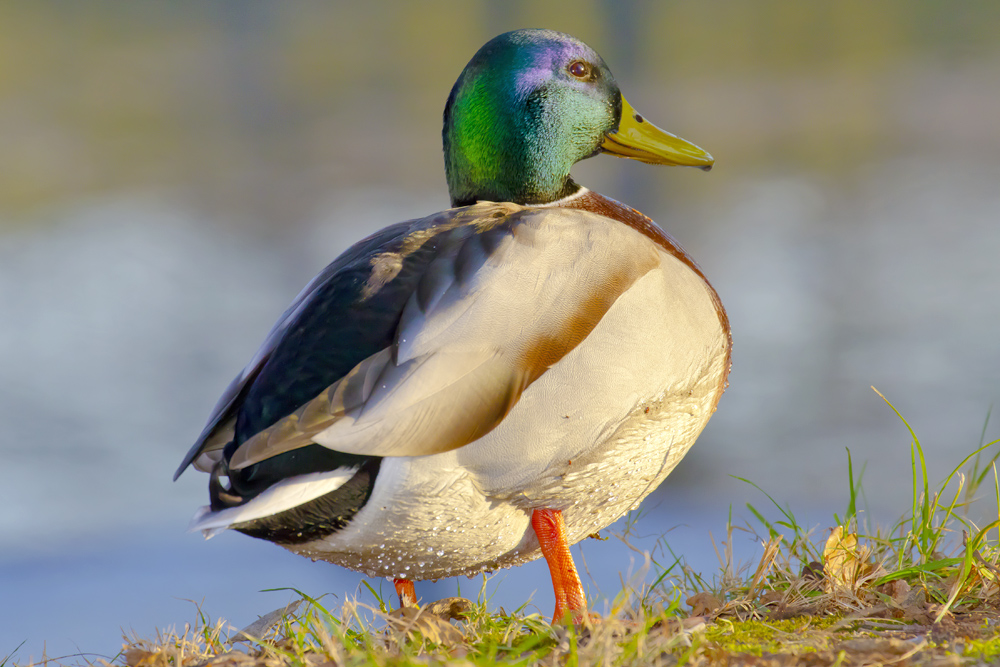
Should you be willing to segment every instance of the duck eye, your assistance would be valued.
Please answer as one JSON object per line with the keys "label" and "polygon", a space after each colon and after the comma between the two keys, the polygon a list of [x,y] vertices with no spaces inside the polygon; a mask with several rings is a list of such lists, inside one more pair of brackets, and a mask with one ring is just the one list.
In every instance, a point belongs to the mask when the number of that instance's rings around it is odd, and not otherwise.
{"label": "duck eye", "polygon": [[571,75],[579,79],[588,79],[591,72],[591,68],[587,63],[578,60],[573,62],[568,66],[568,70]]}

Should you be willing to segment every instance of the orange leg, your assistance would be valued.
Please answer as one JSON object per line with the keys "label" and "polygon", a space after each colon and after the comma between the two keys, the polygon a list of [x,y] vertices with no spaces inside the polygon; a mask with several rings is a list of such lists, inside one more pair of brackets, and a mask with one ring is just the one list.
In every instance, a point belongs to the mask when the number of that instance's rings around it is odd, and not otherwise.
{"label": "orange leg", "polygon": [[584,591],[569,549],[563,517],[560,510],[538,509],[532,512],[531,522],[550,570],[556,601],[553,623],[562,622],[568,612],[572,612],[574,622],[580,622],[587,614],[587,606]]}
{"label": "orange leg", "polygon": [[416,606],[417,601],[414,584],[411,580],[396,578],[394,582],[395,589],[399,598],[400,607],[411,607]]}

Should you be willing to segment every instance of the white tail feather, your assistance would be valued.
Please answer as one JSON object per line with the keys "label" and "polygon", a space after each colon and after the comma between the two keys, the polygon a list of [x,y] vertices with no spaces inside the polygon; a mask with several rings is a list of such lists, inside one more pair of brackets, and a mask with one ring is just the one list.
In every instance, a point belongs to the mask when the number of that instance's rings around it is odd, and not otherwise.
{"label": "white tail feather", "polygon": [[359,467],[339,468],[333,471],[307,474],[289,478],[275,484],[245,504],[240,506],[213,512],[209,506],[203,506],[197,511],[188,528],[190,532],[201,531],[207,539],[235,524],[273,515],[298,506],[335,490],[351,479]]}

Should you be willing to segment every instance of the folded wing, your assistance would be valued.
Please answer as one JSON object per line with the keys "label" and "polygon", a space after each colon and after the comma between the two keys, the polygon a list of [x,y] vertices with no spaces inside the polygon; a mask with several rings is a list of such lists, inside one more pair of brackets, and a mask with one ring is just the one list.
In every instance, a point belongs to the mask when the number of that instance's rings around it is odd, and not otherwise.
{"label": "folded wing", "polygon": [[618,297],[660,261],[654,246],[622,225],[586,211],[521,207],[483,203],[423,221],[389,244],[369,252],[367,277],[356,293],[356,300],[338,314],[346,318],[370,305],[401,304],[390,341],[354,364],[352,368],[243,441],[229,461],[235,471],[314,443],[348,454],[372,456],[419,456],[455,449],[477,439],[494,428],[532,382],[586,338]]}

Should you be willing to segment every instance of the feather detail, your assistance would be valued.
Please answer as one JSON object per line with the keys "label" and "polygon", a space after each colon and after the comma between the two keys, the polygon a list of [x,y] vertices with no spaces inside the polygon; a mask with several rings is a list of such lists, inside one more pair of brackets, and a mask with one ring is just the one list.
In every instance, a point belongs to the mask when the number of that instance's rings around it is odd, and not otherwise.
{"label": "feather detail", "polygon": [[370,394],[376,378],[383,372],[390,361],[391,351],[386,349],[367,359],[350,371],[348,375],[290,414],[252,437],[235,451],[229,462],[230,470],[239,470],[261,461],[314,443],[313,437],[323,431],[350,411],[357,410],[365,404]]}
{"label": "feather detail", "polygon": [[[431,218],[433,229],[454,229],[430,238],[425,231],[411,233],[401,245],[399,256],[414,252],[435,237],[434,254],[412,286],[398,323],[393,344],[360,362],[343,377],[286,416],[246,440],[232,455],[228,466],[235,472],[283,453],[317,443],[342,453],[369,456],[423,456],[457,449],[489,433],[517,403],[523,391],[586,338],[622,293],[660,262],[657,252],[638,235],[621,237],[621,229],[606,218],[583,211],[553,208],[529,209],[481,205],[454,212],[452,222]],[[465,220],[472,225],[452,227],[453,220]],[[491,213],[488,217],[470,215],[474,209]],[[377,262],[392,263],[383,252]]]}
{"label": "feather detail", "polygon": [[350,480],[357,471],[357,466],[327,472],[307,474],[286,479],[272,486],[245,504],[213,512],[209,506],[201,507],[193,518],[188,528],[190,532],[201,531],[207,539],[235,524],[243,523],[282,512],[334,491]]}

